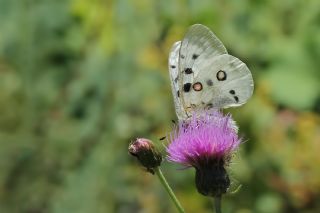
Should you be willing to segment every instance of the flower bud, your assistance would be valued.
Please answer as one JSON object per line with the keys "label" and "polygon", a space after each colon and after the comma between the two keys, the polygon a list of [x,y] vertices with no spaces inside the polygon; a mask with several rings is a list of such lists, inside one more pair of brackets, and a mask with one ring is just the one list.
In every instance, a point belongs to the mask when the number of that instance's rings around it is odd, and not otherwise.
{"label": "flower bud", "polygon": [[128,148],[130,154],[136,157],[142,166],[146,168],[148,172],[154,174],[154,168],[159,167],[162,161],[162,156],[160,152],[156,149],[151,140],[150,140],[143,138],[137,138],[136,140],[131,143],[130,144]]}

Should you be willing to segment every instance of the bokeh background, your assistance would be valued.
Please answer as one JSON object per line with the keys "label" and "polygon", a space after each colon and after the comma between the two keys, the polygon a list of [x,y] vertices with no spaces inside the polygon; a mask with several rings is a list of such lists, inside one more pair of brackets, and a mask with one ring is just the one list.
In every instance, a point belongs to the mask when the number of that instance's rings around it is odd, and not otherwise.
{"label": "bokeh background", "polygon": [[[177,212],[156,177],[145,172],[127,152],[128,142],[137,137],[151,138],[162,148],[161,142],[157,139],[171,131],[172,125],[171,120],[176,118],[174,110],[167,65],[168,53],[173,42],[181,40],[189,25],[196,23],[201,23],[210,27],[223,42],[231,54],[240,58],[251,68],[255,82],[254,96],[242,107],[230,110],[240,127],[240,133],[246,140],[231,165],[230,172],[233,181],[232,188],[223,200],[223,212],[251,213],[255,212],[262,213],[313,213],[320,212],[320,54],[320,1],[279,0],[261,1],[240,0],[236,1],[220,1],[120,0],[116,1],[100,0],[0,0],[0,212],[54,213],[129,212]],[[179,170],[179,166],[164,162],[163,171],[180,199],[187,212],[212,212],[211,200],[196,193],[193,170]],[[232,193],[241,184],[241,189]]]}

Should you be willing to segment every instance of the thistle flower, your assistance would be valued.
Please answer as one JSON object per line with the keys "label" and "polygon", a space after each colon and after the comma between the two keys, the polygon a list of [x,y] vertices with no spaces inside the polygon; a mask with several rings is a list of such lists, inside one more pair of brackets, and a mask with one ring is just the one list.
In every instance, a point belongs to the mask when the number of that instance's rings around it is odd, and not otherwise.
{"label": "thistle flower", "polygon": [[237,132],[237,128],[230,115],[224,116],[220,111],[209,110],[211,111],[199,112],[195,112],[189,121],[179,123],[175,130],[171,133],[170,138],[171,142],[167,148],[168,156],[168,160],[174,162],[181,164],[188,167],[194,167],[196,171],[196,175],[195,179],[198,192],[206,196],[219,197],[226,192],[230,185],[230,181],[226,169],[226,167],[231,158],[231,154],[237,149],[241,141],[238,137]]}
{"label": "thistle flower", "polygon": [[131,142],[128,148],[129,153],[134,156],[137,157],[138,160],[141,164],[143,166],[147,169],[147,171],[153,174],[154,174],[154,169],[160,165],[162,161],[162,156],[160,152],[155,148],[151,140],[150,140],[143,138],[137,138],[135,141]]}

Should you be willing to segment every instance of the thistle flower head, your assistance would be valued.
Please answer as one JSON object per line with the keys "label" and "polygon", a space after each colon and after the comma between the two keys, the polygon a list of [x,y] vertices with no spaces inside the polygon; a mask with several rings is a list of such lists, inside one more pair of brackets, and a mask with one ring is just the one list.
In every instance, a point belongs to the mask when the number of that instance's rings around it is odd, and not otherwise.
{"label": "thistle flower head", "polygon": [[237,132],[237,128],[230,115],[223,116],[222,112],[210,110],[211,111],[199,112],[195,112],[189,121],[181,122],[171,134],[170,137],[171,142],[167,148],[168,156],[168,160],[174,162],[187,166],[194,167],[196,170],[196,185],[199,192],[204,195],[215,196],[225,193],[230,184],[230,182],[225,167],[231,157],[231,155],[238,147],[241,141],[238,137]]}

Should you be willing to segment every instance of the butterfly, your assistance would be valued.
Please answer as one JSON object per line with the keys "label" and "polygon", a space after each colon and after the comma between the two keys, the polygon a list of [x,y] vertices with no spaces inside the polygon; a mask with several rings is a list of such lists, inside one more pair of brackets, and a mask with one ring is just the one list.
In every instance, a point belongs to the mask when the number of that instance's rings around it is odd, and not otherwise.
{"label": "butterfly", "polygon": [[252,95],[254,87],[253,79],[251,73],[246,64],[237,58],[228,54],[226,49],[223,44],[210,29],[203,25],[199,24],[195,24],[190,27],[187,32],[182,41],[175,42],[172,47],[169,56],[169,71],[176,112],[178,119],[183,121],[191,117],[192,113],[197,110],[216,108],[218,109],[239,106],[245,103]]}

